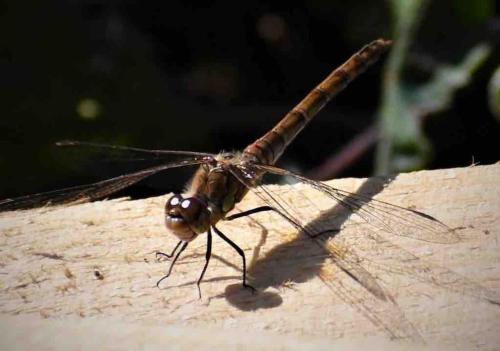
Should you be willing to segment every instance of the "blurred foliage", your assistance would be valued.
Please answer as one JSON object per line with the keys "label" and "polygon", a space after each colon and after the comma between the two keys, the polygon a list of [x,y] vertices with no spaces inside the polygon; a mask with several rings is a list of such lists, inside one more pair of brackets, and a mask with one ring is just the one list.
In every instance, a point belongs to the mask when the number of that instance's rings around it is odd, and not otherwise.
{"label": "blurred foliage", "polygon": [[488,85],[488,101],[490,109],[492,113],[497,119],[500,123],[500,65],[495,71],[491,78],[491,79]]}
{"label": "blurred foliage", "polygon": [[495,0],[460,0],[456,1],[452,1],[451,4],[460,17],[469,22],[474,23],[480,22],[486,20],[495,14]]}
{"label": "blurred foliage", "polygon": [[[73,139],[152,148],[180,149],[213,152],[243,148],[270,128],[316,84],[360,47],[378,37],[389,38],[390,28],[394,28],[395,52],[370,69],[331,102],[288,149],[280,164],[302,172],[316,165],[371,124],[379,99],[379,73],[386,59],[396,74],[391,93],[383,92],[384,99],[394,101],[393,109],[405,118],[413,114],[411,96],[434,80],[444,61],[452,68],[476,44],[500,37],[495,4],[491,1],[425,1],[425,17],[419,1],[378,1],[306,0],[282,3],[265,1],[241,2],[222,1],[199,3],[180,1],[79,0],[67,1],[37,0],[7,0],[0,4],[0,90],[0,146],[0,198],[92,182],[137,169],[141,164],[97,162],[96,155],[75,155],[75,151],[57,150],[53,144],[58,140]],[[422,159],[429,159],[428,168],[467,165],[472,156],[483,162],[495,162],[500,156],[490,145],[500,138],[500,131],[486,103],[486,85],[498,63],[496,48],[466,87],[455,92],[459,97],[446,102],[449,107],[425,122],[427,142],[419,124],[414,121],[393,128],[410,137],[409,148],[428,150],[427,145],[434,145],[433,159],[426,150]],[[175,171],[144,185],[137,193],[146,194],[181,189],[187,173]],[[368,176],[373,170],[373,153],[367,153],[345,176]],[[406,22],[418,28],[404,42],[398,37]],[[415,57],[431,64],[411,65]]]}
{"label": "blurred foliage", "polygon": [[[463,61],[455,65],[431,64],[432,72],[429,80],[418,85],[405,82],[402,73],[408,59],[409,51],[416,30],[425,12],[428,1],[424,0],[389,0],[394,18],[394,35],[395,41],[384,71],[384,80],[382,98],[379,114],[380,139],[377,152],[376,174],[384,174],[421,169],[426,165],[432,155],[432,145],[422,132],[423,118],[449,108],[453,102],[453,94],[459,89],[470,83],[473,75],[486,60],[491,52],[490,46],[486,44],[480,44],[470,50]],[[486,16],[491,7],[470,1],[466,2],[460,2],[459,10],[464,11],[468,3],[470,11],[470,18],[478,19]]]}
{"label": "blurred foliage", "polygon": [[433,113],[438,112],[450,107],[453,102],[453,95],[457,89],[462,88],[471,82],[473,75],[487,59],[491,52],[491,47],[487,44],[479,44],[471,49],[463,60],[455,65],[449,65],[443,64],[435,65],[431,79],[427,82],[410,88],[406,98],[412,106],[412,109],[418,111],[418,116],[426,116]]}
{"label": "blurred foliage", "polygon": [[402,73],[412,39],[421,16],[428,1],[424,0],[389,0],[390,6],[394,20],[394,42],[385,67],[381,107],[379,113],[380,139],[377,152],[376,174],[386,174],[392,172],[397,168],[407,168],[418,167],[417,164],[421,162],[423,155],[427,153],[429,143],[422,134],[418,126],[418,122],[411,113],[411,107],[406,102],[404,96],[404,86],[402,82]]}

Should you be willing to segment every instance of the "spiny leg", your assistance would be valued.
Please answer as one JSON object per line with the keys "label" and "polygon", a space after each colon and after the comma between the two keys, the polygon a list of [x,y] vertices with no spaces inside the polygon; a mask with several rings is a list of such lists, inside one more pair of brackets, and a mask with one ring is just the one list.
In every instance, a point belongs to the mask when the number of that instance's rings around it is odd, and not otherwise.
{"label": "spiny leg", "polygon": [[277,210],[270,206],[262,206],[256,208],[245,211],[226,217],[225,220],[230,221],[236,219],[254,214],[259,212],[270,211],[274,211],[278,212]]}
{"label": "spiny leg", "polygon": [[337,233],[341,230],[337,229],[328,229],[317,233],[313,233],[309,232],[306,228],[303,228],[297,223],[292,219],[288,217],[288,216],[277,209],[273,207],[269,206],[262,206],[256,208],[245,211],[226,217],[225,220],[230,221],[257,213],[267,211],[273,211],[275,212],[290,222],[296,227],[304,231],[308,236],[312,238],[316,238],[325,234],[330,233]]}
{"label": "spiny leg", "polygon": [[169,269],[166,275],[159,280],[156,285],[159,289],[159,285],[164,279],[168,278],[172,271],[174,265],[182,252],[184,251],[188,244],[188,242],[184,242],[184,243],[179,251],[178,251],[170,265]]}
{"label": "spiny leg", "polygon": [[197,285],[199,293],[199,297],[201,300],[201,293],[200,284],[202,280],[207,268],[211,257],[212,241],[212,236],[210,228],[209,229],[207,233],[207,246],[206,253],[205,258],[206,256],[206,261],[200,276],[197,282]]}
{"label": "spiny leg", "polygon": [[175,247],[170,254],[168,254],[161,252],[156,252],[156,259],[160,258],[158,256],[169,258],[173,257],[174,254],[182,242],[183,241],[179,241],[176,245]]}
{"label": "spiny leg", "polygon": [[232,241],[219,230],[214,226],[212,226],[212,227],[216,233],[217,234],[225,241],[236,250],[238,254],[242,257],[243,265],[243,286],[252,290],[252,291],[256,291],[257,290],[246,282],[246,260],[245,255],[242,249]]}
{"label": "spiny leg", "polygon": [[252,209],[245,211],[226,217],[224,220],[230,221],[236,219],[251,215],[257,213],[267,211],[273,211],[275,212],[291,223],[296,227],[301,228],[300,224],[297,223],[291,218],[279,210],[274,207],[265,205],[267,206],[262,206]]}

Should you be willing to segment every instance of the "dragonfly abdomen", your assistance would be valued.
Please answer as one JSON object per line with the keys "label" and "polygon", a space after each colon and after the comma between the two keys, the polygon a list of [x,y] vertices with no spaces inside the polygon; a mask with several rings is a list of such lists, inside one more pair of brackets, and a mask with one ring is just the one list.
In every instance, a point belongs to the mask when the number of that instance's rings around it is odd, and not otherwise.
{"label": "dragonfly abdomen", "polygon": [[324,106],[332,98],[341,91],[353,80],[364,71],[380,57],[391,45],[391,41],[379,39],[367,45],[348,59],[345,63],[336,69],[324,80],[317,86],[294,108],[271,130],[262,137],[246,148],[244,152],[247,156],[246,157],[252,156],[262,163],[270,165],[274,164],[279,158],[287,147],[307,124]]}

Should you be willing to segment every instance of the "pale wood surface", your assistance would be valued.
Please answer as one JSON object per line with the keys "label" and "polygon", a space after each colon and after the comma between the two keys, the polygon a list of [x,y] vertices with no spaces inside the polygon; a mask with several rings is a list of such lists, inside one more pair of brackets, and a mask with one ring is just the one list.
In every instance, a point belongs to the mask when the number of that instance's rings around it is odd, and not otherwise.
{"label": "pale wood surface", "polygon": [[[320,348],[328,344],[354,347],[375,340],[386,346],[401,346],[401,341],[389,341],[395,337],[406,339],[405,345],[419,345],[423,340],[429,344],[467,349],[471,348],[496,349],[500,343],[500,164],[495,165],[401,174],[376,191],[384,179],[344,179],[328,182],[333,186],[350,191],[377,192],[376,198],[429,213],[454,229],[461,241],[451,244],[437,244],[384,234],[361,225],[354,220],[342,221],[342,230],[337,237],[339,258],[357,253],[358,262],[391,298],[383,301],[336,267],[324,250],[300,235],[277,215],[266,212],[232,222],[221,223],[219,228],[243,248],[251,265],[251,283],[260,291],[254,295],[240,288],[240,259],[232,249],[218,238],[214,238],[213,257],[202,286],[203,299],[199,300],[195,282],[204,264],[205,240],[202,236],[190,245],[171,276],[159,291],[154,284],[167,270],[168,263],[155,261],[155,250],[169,252],[177,242],[163,227],[163,207],[168,195],[139,201],[113,200],[60,208],[49,208],[0,214],[1,251],[0,256],[0,322],[3,344],[20,346],[26,349],[36,340],[40,349],[78,344],[93,337],[109,349],[115,346],[114,341],[101,337],[107,328],[126,326],[120,340],[122,344],[137,345],[148,326],[166,345],[170,341],[181,347],[190,348],[210,336],[220,341],[219,348],[234,348],[234,341],[225,343],[224,337],[245,336],[250,342],[262,336],[260,346],[277,336],[276,342],[286,349],[294,348],[283,340],[296,340],[298,345]],[[308,212],[310,204],[285,188],[273,188]],[[257,197],[248,195],[238,209],[249,209],[259,203]],[[65,320],[58,323],[36,319]],[[309,199],[316,202],[316,195],[310,193]]]}

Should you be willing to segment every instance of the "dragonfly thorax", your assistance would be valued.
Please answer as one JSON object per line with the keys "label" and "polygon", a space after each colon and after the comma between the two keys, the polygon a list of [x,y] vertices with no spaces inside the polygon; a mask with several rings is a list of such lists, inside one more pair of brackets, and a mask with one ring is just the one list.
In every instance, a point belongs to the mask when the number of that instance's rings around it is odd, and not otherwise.
{"label": "dragonfly thorax", "polygon": [[210,212],[206,202],[202,199],[198,197],[189,197],[183,198],[183,196],[179,194],[175,194],[166,202],[165,209],[165,219],[166,227],[174,233],[180,240],[188,242],[196,238],[199,234],[207,231],[210,225]]}

